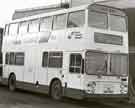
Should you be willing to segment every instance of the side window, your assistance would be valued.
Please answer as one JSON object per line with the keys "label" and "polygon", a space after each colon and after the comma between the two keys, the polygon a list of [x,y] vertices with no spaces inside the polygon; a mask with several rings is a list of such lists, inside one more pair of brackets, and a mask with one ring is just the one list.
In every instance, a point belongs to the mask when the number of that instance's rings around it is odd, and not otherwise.
{"label": "side window", "polygon": [[61,52],[50,52],[49,55],[49,60],[48,67],[53,68],[62,68],[63,60],[63,53]]}
{"label": "side window", "polygon": [[37,19],[35,20],[33,20],[29,22],[29,31],[30,33],[35,32],[39,32],[39,20]]}
{"label": "side window", "polygon": [[62,14],[60,15],[54,16],[53,29],[64,29],[66,27],[67,17],[66,19],[66,14]]}
{"label": "side window", "polygon": [[5,58],[5,64],[9,64],[9,57],[10,57],[9,53],[6,53]]}
{"label": "side window", "polygon": [[75,12],[69,13],[68,20],[68,28],[77,27],[83,27],[85,23],[85,11],[79,11]]}
{"label": "side window", "polygon": [[27,33],[28,29],[28,22],[21,22],[19,28],[19,34],[23,34]]}
{"label": "side window", "polygon": [[18,24],[14,23],[16,24],[10,24],[9,27],[9,35],[17,35],[18,31]]}
{"label": "side window", "polygon": [[3,58],[2,60],[3,57],[3,54],[4,53],[0,52],[0,64],[4,63],[3,62]]}
{"label": "side window", "polygon": [[52,17],[47,17],[45,18],[41,18],[40,23],[40,31],[42,32],[48,30],[50,30],[52,27]]}
{"label": "side window", "polygon": [[9,64],[12,65],[16,64],[15,63],[15,56],[13,55],[15,55],[12,51],[10,54]]}
{"label": "side window", "polygon": [[9,25],[6,25],[5,28],[4,34],[7,35],[8,35],[9,31]]}
{"label": "side window", "polygon": [[44,52],[43,54],[42,61],[42,65],[43,67],[47,67],[48,65],[48,52]]}
{"label": "side window", "polygon": [[16,53],[15,56],[15,65],[24,65],[24,53]]}
{"label": "side window", "polygon": [[17,53],[9,52],[11,53],[6,53],[5,58],[5,64],[14,65],[24,65],[24,53],[21,52]]}
{"label": "side window", "polygon": [[80,73],[81,72],[82,64],[82,56],[79,54],[71,54],[70,57],[70,62],[69,71],[72,73]]}

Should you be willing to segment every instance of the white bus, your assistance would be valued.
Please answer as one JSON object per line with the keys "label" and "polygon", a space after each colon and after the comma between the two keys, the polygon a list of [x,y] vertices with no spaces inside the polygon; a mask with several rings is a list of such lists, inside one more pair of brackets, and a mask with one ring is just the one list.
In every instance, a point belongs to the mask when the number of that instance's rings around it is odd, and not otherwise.
{"label": "white bus", "polygon": [[21,89],[31,90],[36,92],[47,93],[53,98],[58,100],[65,96],[78,99],[82,99],[95,96],[98,97],[123,97],[128,96],[128,39],[127,22],[127,18],[124,12],[118,9],[101,5],[93,4],[76,7],[50,12],[37,15],[30,16],[25,18],[17,19],[13,21],[8,24],[6,24],[2,50],[3,54],[3,82],[8,85],[9,89],[13,91],[17,88],[23,88]]}

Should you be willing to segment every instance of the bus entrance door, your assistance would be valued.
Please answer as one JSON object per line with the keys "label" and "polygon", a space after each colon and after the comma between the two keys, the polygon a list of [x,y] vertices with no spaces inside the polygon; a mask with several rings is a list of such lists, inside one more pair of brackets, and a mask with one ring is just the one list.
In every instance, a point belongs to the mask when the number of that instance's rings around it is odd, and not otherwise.
{"label": "bus entrance door", "polygon": [[24,54],[26,54],[25,57],[26,57],[25,62],[26,65],[25,66],[24,78],[24,82],[33,83],[34,83],[34,72],[35,74],[34,70],[35,72],[34,62],[35,64],[34,59],[35,61],[34,51],[33,53],[31,49],[30,51],[28,51]]}
{"label": "bus entrance door", "polygon": [[68,76],[67,87],[67,92],[66,90],[67,96],[75,98],[81,98],[80,92],[82,87],[81,86],[81,80],[82,82],[81,78],[82,80],[81,67],[82,58],[81,54],[77,53],[73,53],[70,55],[69,68]]}

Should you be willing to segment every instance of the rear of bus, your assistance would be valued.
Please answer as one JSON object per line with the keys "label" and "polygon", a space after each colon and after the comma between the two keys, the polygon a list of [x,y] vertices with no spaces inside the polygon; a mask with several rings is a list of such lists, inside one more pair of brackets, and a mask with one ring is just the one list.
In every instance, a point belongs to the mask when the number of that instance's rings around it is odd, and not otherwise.
{"label": "rear of bus", "polygon": [[117,9],[112,8],[99,5],[90,5],[88,9],[88,24],[87,35],[91,35],[90,39],[91,43],[90,47],[85,53],[85,73],[84,77],[83,86],[84,87],[86,96],[90,96],[117,97],[127,96],[128,94],[128,41],[127,22],[127,18],[125,14],[121,11]]}

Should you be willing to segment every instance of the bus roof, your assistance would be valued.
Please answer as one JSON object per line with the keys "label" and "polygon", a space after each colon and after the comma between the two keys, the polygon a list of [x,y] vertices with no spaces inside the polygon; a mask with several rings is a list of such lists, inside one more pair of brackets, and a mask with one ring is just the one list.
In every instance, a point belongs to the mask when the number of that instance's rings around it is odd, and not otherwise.
{"label": "bus roof", "polygon": [[29,16],[22,18],[16,19],[10,22],[13,22],[11,23],[22,21],[33,19],[34,19],[47,16],[51,16],[56,14],[60,14],[73,11],[82,10],[88,8],[89,5],[81,5],[83,6],[79,6],[66,9],[60,9],[49,12],[50,11],[43,13],[42,13],[35,15]]}
{"label": "bus roof", "polygon": [[[108,7],[117,9],[113,7],[104,5],[96,4],[91,3],[91,4],[84,5],[70,8],[66,9],[61,9],[55,10],[50,12],[50,11],[44,13],[36,14],[38,15],[33,15],[22,18],[16,19],[8,23],[13,23],[23,21],[27,21],[33,19],[37,19],[43,17],[47,17],[59,14],[63,14],[69,12],[82,10],[87,8],[91,6],[91,5],[95,5]],[[25,11],[27,10],[23,10],[21,11]],[[118,9],[117,7],[118,10],[122,10],[120,9]]]}
{"label": "bus roof", "polygon": [[57,5],[51,5],[47,6],[44,6],[32,8],[20,9],[15,10],[14,14],[13,12],[12,20],[18,19],[26,17],[35,15],[43,13],[46,13],[54,11],[61,10],[62,9],[61,6]]}

